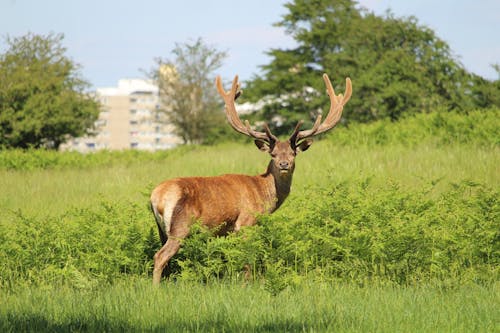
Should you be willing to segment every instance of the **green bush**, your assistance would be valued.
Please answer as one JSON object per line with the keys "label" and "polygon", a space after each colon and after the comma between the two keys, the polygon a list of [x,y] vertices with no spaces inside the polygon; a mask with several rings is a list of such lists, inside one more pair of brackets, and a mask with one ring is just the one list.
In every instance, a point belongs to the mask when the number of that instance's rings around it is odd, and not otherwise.
{"label": "green bush", "polygon": [[335,144],[359,146],[360,145],[367,146],[399,144],[405,146],[412,147],[423,143],[441,146],[452,144],[460,144],[487,147],[500,147],[500,138],[499,125],[500,109],[494,108],[486,110],[478,110],[463,114],[455,112],[437,112],[426,114],[419,114],[394,123],[389,120],[378,121],[370,124],[360,124],[338,129],[331,136]]}
{"label": "green bush", "polygon": [[250,263],[257,276],[269,277],[275,280],[279,276],[289,283],[305,278],[312,279],[354,281],[361,283],[370,280],[377,280],[400,284],[406,284],[432,280],[458,282],[491,282],[498,278],[500,259],[499,239],[500,221],[499,193],[482,185],[469,182],[451,185],[449,190],[432,199],[432,187],[423,191],[404,192],[395,183],[384,188],[370,186],[369,181],[340,184],[332,188],[311,188],[300,196],[296,196],[281,210],[272,215],[260,217],[258,227],[247,228],[244,232],[224,238],[208,238],[205,232],[198,232],[186,241],[180,255],[174,260],[181,269],[177,273],[181,279],[187,276],[205,280],[209,277],[234,276],[234,272],[240,272],[245,263]]}
{"label": "green bush", "polygon": [[[258,225],[224,237],[213,237],[210,232],[200,227],[194,228],[191,236],[184,241],[182,249],[171,262],[169,270],[172,279],[207,281],[215,279],[242,279],[244,265],[251,264],[254,278],[271,279],[272,293],[279,286],[288,286],[307,278],[325,281],[354,281],[360,283],[372,280],[403,284],[434,280],[455,283],[465,282],[487,283],[498,278],[500,263],[500,212],[498,191],[472,182],[463,182],[450,185],[449,189],[437,195],[432,195],[433,186],[421,191],[402,191],[397,184],[375,187],[368,180],[338,184],[330,188],[309,188],[301,196],[295,196],[280,210],[274,214],[260,217]],[[0,275],[2,285],[32,283],[41,285],[59,283],[84,288],[103,282],[111,282],[124,276],[142,276],[150,274],[153,254],[160,246],[152,218],[146,207],[123,203],[103,201],[100,206],[89,209],[71,209],[58,218],[29,216],[16,213],[11,222],[0,224]]]}
{"label": "green bush", "polygon": [[166,150],[153,153],[151,152],[134,150],[110,151],[105,150],[84,154],[77,152],[63,152],[48,150],[37,149],[25,150],[18,149],[6,150],[0,150],[0,169],[12,170],[29,171],[41,169],[81,169],[117,165],[129,165],[151,160],[162,161],[176,154],[182,154],[190,150],[194,149],[194,146],[184,146],[173,150]]}
{"label": "green bush", "polygon": [[127,203],[102,201],[98,207],[81,209],[74,207],[61,216],[50,217],[25,216],[20,212],[14,213],[11,221],[0,222],[0,259],[3,263],[0,269],[1,284],[6,285],[24,284],[24,283],[40,285],[51,284],[66,284],[76,287],[88,288],[99,282],[112,281],[124,275],[144,275],[149,271],[150,261],[154,252],[153,248],[157,246],[156,237],[151,232],[150,216],[145,208]]}

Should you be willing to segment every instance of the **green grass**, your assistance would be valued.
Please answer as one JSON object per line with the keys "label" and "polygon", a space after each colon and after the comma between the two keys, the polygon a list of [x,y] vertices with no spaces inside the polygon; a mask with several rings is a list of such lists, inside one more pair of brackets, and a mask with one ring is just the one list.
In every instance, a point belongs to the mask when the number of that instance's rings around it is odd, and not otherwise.
{"label": "green grass", "polygon": [[7,293],[0,292],[2,303],[0,307],[0,331],[5,332],[29,331],[34,332],[109,331],[208,332],[493,332],[500,327],[499,290],[495,285],[488,288],[472,285],[449,289],[428,285],[406,287],[382,286],[377,285],[361,287],[343,284],[308,283],[272,296],[258,283],[243,287],[239,284],[221,283],[208,285],[180,283],[172,283],[162,286],[157,290],[151,287],[150,282],[140,279],[116,284],[91,291],[76,291],[71,289],[45,290],[28,288]]}
{"label": "green grass", "polygon": [[[72,168],[59,170],[49,169],[39,169],[28,172],[24,171],[0,170],[0,218],[13,211],[20,210],[27,214],[61,214],[70,207],[77,206],[84,207],[94,205],[103,199],[145,202],[151,189],[163,180],[173,177],[203,175],[207,176],[228,173],[259,174],[265,170],[269,157],[256,149],[251,142],[246,144],[227,144],[214,147],[203,147],[181,152],[166,160],[145,160],[127,165],[115,165],[76,169]],[[360,179],[371,176],[377,182],[397,181],[409,188],[417,188],[425,185],[432,180],[442,179],[443,184],[462,179],[468,179],[498,187],[500,183],[498,168],[500,164],[500,149],[460,145],[456,146],[435,147],[431,145],[421,145],[410,149],[397,145],[369,147],[337,146],[333,140],[316,142],[308,151],[298,155],[291,196],[300,193],[305,186],[335,183],[348,179]]]}

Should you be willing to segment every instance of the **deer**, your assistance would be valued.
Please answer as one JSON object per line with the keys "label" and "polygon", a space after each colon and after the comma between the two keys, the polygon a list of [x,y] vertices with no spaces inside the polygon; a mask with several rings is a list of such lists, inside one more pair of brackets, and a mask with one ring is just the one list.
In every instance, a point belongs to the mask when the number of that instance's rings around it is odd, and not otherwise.
{"label": "deer", "polygon": [[153,284],[158,285],[170,259],[178,252],[184,239],[189,235],[192,225],[198,221],[203,226],[216,231],[216,235],[223,235],[229,232],[237,232],[243,227],[255,225],[259,215],[272,213],[281,206],[290,193],[292,178],[295,168],[295,158],[298,153],[306,151],[313,142],[312,137],[331,130],[340,120],[344,105],[349,101],[352,91],[351,81],[347,76],[345,93],[336,95],[328,76],[324,73],[323,78],[331,103],[329,111],[322,123],[322,114],[318,115],[311,129],[301,130],[302,120],[297,123],[293,132],[287,140],[282,141],[272,133],[267,123],[262,124],[264,131],[257,131],[252,128],[247,120],[243,123],[237,114],[235,101],[241,93],[237,75],[235,76],[230,91],[224,91],[220,75],[216,79],[216,88],[224,102],[227,121],[234,130],[253,139],[258,149],[269,154],[271,158],[264,173],[254,176],[238,174],[229,174],[207,177],[188,177],[169,179],[159,184],[152,192],[150,199],[150,205],[156,221],[162,246],[154,255]]}

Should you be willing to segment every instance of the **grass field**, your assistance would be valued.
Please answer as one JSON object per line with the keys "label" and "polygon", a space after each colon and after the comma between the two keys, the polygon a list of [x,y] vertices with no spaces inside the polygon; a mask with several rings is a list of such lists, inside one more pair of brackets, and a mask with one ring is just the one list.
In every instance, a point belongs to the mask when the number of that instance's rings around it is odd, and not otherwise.
{"label": "grass field", "polygon": [[[257,150],[251,142],[222,144],[214,147],[186,147],[166,153],[102,153],[94,155],[62,154],[46,152],[0,152],[0,332],[35,331],[147,331],[202,332],[494,332],[500,330],[500,262],[499,149],[498,110],[488,115],[452,116],[448,119],[426,116],[398,124],[373,124],[335,131],[298,156],[291,196],[274,215],[260,218],[258,227],[224,238],[213,238],[202,232],[195,233],[172,262],[170,278],[157,290],[150,286],[151,258],[160,245],[153,219],[147,207],[147,200],[152,187],[169,177],[234,173],[257,174],[264,170],[269,157]],[[252,262],[253,279],[243,287],[241,266]]]}
{"label": "grass field", "polygon": [[[78,169],[71,168],[59,170],[47,169],[24,171],[0,170],[0,216],[19,209],[28,214],[61,214],[70,207],[92,205],[104,198],[136,201],[145,201],[151,189],[164,179],[181,176],[214,175],[230,173],[257,174],[263,172],[267,166],[268,156],[259,152],[250,141],[246,144],[228,144],[212,148],[202,148],[193,150],[164,161],[144,161],[129,165],[114,165],[94,168]],[[334,142],[322,141],[314,144],[310,150],[298,156],[291,196],[298,194],[306,186],[370,177],[379,182],[397,181],[407,188],[417,188],[434,180],[441,179],[443,184],[462,179],[468,179],[498,187],[500,180],[498,169],[500,162],[500,152],[499,148],[489,149],[472,146],[447,146],[438,148],[426,145],[409,148],[403,146],[357,147],[337,147]]]}
{"label": "grass field", "polygon": [[146,280],[127,281],[93,291],[24,289],[12,294],[1,293],[2,301],[0,308],[0,328],[1,332],[40,331],[60,332],[101,331],[214,332],[456,332],[496,332],[500,326],[499,295],[490,289],[471,285],[449,290],[425,285],[410,287],[371,286],[360,287],[349,284],[332,284],[312,283],[272,296],[257,282],[246,287],[234,284],[220,283],[207,285],[178,283],[167,284],[156,290]]}

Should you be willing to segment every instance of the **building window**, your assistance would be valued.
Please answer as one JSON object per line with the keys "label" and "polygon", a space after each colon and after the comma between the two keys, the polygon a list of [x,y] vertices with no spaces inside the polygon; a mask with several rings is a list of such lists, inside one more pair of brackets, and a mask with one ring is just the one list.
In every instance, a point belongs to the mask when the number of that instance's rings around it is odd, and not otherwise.
{"label": "building window", "polygon": [[130,144],[130,148],[135,149],[137,149],[139,145],[139,143],[137,142],[131,142]]}
{"label": "building window", "polygon": [[90,142],[86,143],[86,145],[88,149],[93,150],[96,148],[96,144],[93,142]]}

